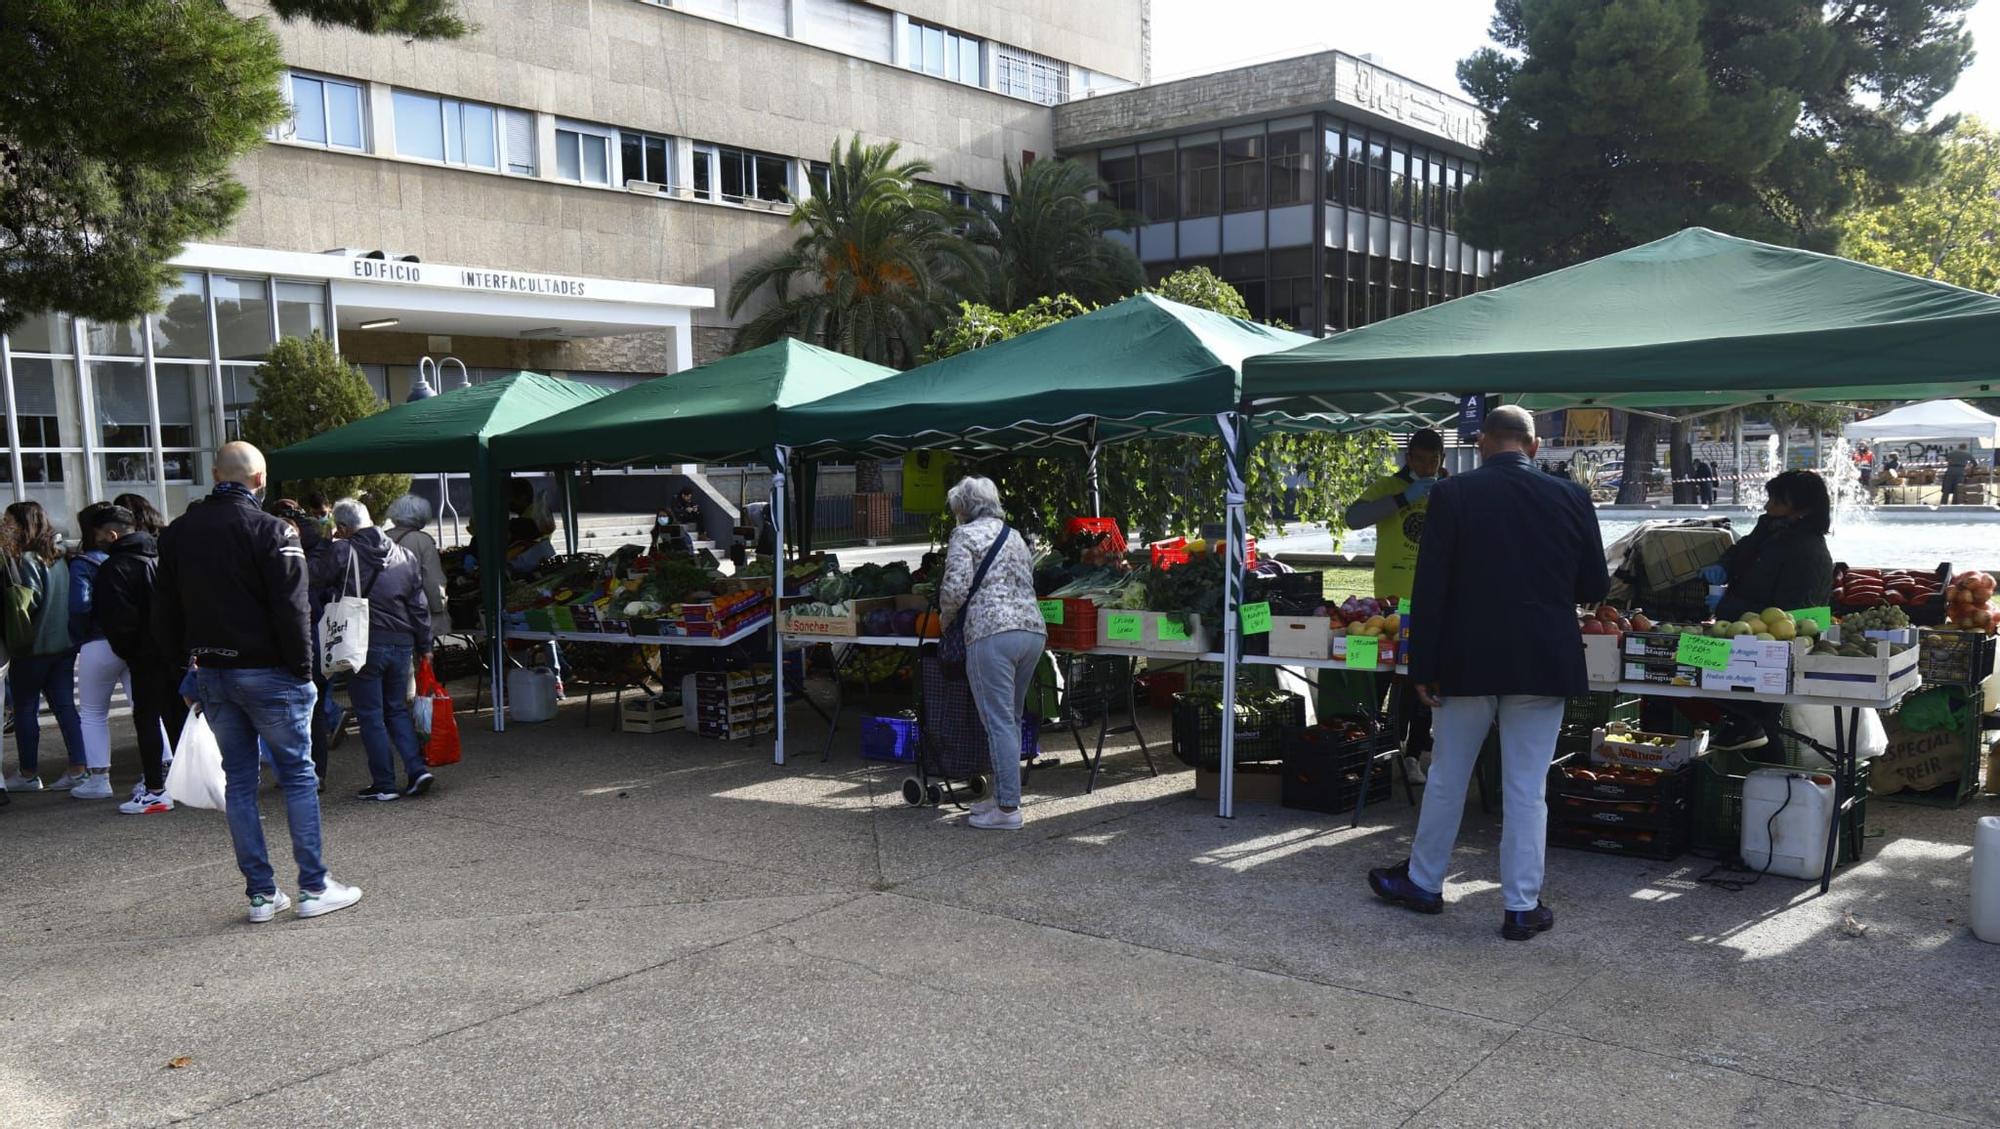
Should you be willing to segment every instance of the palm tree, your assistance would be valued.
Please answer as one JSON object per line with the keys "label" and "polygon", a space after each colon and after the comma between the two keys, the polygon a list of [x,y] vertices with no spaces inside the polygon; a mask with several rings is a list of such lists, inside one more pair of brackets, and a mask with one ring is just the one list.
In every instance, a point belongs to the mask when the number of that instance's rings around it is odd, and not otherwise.
{"label": "palm tree", "polygon": [[982,221],[974,226],[973,239],[995,252],[993,292],[1000,309],[1015,311],[1039,298],[1067,293],[1093,305],[1117,301],[1143,286],[1146,278],[1132,250],[1105,237],[1108,232],[1136,227],[1138,219],[1108,201],[1108,190],[1093,172],[1070,160],[1041,160],[1018,171],[1010,161],[1004,171],[1008,200],[1005,207],[979,196],[973,202]]}
{"label": "palm tree", "polygon": [[955,231],[953,210],[940,192],[915,180],[932,169],[922,161],[896,162],[897,143],[865,146],[853,137],[844,151],[835,143],[824,182],[807,198],[796,199],[790,225],[799,233],[789,248],[742,273],[729,290],[727,313],[732,317],[763,294],[771,304],[738,329],[734,347],[740,352],[790,335],[880,364],[909,368],[924,345],[964,299],[980,297],[985,272],[978,251]]}

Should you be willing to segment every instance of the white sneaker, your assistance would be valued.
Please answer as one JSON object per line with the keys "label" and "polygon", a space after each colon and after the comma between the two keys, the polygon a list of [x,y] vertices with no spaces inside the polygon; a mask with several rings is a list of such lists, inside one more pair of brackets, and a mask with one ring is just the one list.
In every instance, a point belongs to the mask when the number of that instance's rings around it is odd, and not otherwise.
{"label": "white sneaker", "polygon": [[324,889],[318,892],[302,889],[296,914],[300,918],[310,918],[338,911],[354,904],[361,899],[363,892],[360,888],[341,883],[328,876]]}
{"label": "white sneaker", "polygon": [[0,787],[10,792],[39,792],[44,790],[44,785],[39,776],[25,776],[17,774],[9,774],[4,778],[4,782]]}
{"label": "white sneaker", "polygon": [[71,790],[71,798],[81,800],[98,800],[111,799],[114,795],[108,773],[91,773],[85,780],[75,785]]}
{"label": "white sneaker", "polygon": [[46,786],[49,791],[64,791],[71,790],[86,782],[89,774],[86,770],[79,770],[72,768]]}
{"label": "white sneaker", "polygon": [[163,792],[151,793],[144,791],[143,784],[133,798],[121,804],[119,808],[120,812],[126,814],[154,814],[172,811],[174,807],[172,800]]}
{"label": "white sneaker", "polygon": [[968,818],[967,822],[969,826],[980,829],[1013,830],[1021,829],[1023,825],[1022,812],[1017,808],[1011,812],[1001,811],[997,806],[984,812],[975,811]]}
{"label": "white sneaker", "polygon": [[266,923],[272,920],[277,913],[289,908],[292,904],[291,899],[282,891],[276,891],[270,895],[252,895],[247,919],[252,923]]}
{"label": "white sneaker", "polygon": [[1427,775],[1419,759],[1413,756],[1404,757],[1404,767],[1408,783],[1413,786],[1424,785],[1427,781]]}
{"label": "white sneaker", "polygon": [[997,799],[987,797],[974,802],[968,807],[969,814],[977,814],[994,811],[997,807]]}

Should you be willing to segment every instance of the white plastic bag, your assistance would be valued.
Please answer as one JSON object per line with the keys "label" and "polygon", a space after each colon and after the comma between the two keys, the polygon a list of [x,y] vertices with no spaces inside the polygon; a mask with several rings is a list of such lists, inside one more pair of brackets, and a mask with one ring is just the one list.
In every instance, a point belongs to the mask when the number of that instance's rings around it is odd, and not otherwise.
{"label": "white plastic bag", "polygon": [[350,579],[355,595],[342,595],[327,604],[319,623],[320,667],[323,676],[359,670],[366,663],[369,644],[369,602],[359,590],[357,557],[351,550],[348,555]]}
{"label": "white plastic bag", "polygon": [[[1817,705],[1796,705],[1788,708],[1788,718],[1791,728],[1830,750],[1838,747],[1838,726],[1843,719],[1844,709]],[[1859,761],[1869,760],[1886,753],[1888,741],[1885,728],[1876,709],[1862,709],[1856,733],[1856,754]],[[1832,762],[1813,748],[1807,747],[1801,751],[1818,762],[1808,767],[1826,767]]]}
{"label": "white plastic bag", "polygon": [[185,725],[166,779],[166,792],[174,804],[212,810],[223,810],[226,803],[226,780],[219,746],[203,714],[196,711]]}
{"label": "white plastic bag", "polygon": [[413,727],[421,744],[427,742],[432,732],[433,720],[433,697],[419,694],[409,703]]}

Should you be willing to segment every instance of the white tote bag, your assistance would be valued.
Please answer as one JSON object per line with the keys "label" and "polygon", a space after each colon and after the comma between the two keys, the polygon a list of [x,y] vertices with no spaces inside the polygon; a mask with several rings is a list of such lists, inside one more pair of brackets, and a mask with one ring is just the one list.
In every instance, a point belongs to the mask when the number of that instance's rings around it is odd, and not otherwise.
{"label": "white tote bag", "polygon": [[351,548],[348,557],[348,574],[343,585],[343,594],[327,604],[319,622],[320,669],[323,677],[359,670],[366,662],[369,644],[369,601],[359,589],[358,557]]}
{"label": "white tote bag", "polygon": [[222,811],[226,805],[226,779],[219,747],[203,714],[197,711],[190,715],[183,729],[165,784],[167,795],[177,805]]}

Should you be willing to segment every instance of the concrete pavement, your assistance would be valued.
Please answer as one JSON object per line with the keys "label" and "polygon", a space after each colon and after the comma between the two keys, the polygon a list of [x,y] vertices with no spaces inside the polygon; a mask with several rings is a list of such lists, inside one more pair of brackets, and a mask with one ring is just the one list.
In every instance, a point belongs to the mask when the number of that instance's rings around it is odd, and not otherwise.
{"label": "concrete pavement", "polygon": [[[1367,900],[1364,870],[1403,855],[1415,819],[1399,795],[1349,831],[1344,820],[1248,803],[1223,822],[1165,750],[1166,718],[1146,718],[1163,775],[1149,778],[1135,750],[1110,753],[1098,792],[1085,798],[1076,762],[1033,776],[1023,833],[981,833],[900,800],[900,770],[858,761],[848,740],[825,767],[813,755],[773,768],[767,748],[610,731],[568,707],[556,721],[499,735],[464,717],[465,756],[430,798],[361,804],[358,741],[341,748],[325,812],[332,871],[368,891],[361,905],[325,919],[247,926],[221,817],[200,811],[137,818],[59,795],[19,796],[0,816],[0,1125],[1158,1125],[1936,1125],[2000,1123],[1991,1059],[2000,954],[1964,929],[1972,820],[1993,804],[1943,811],[1872,802],[1869,856],[1818,899],[1805,884],[1771,877],[1736,894],[1696,883],[1709,862],[1652,863],[1552,851],[1550,896],[1560,927],[1527,945],[1499,940],[1494,821],[1471,813],[1446,915],[1424,919]],[[289,888],[282,807],[266,792],[267,829]],[[133,752],[122,749],[117,779],[129,788]],[[1868,925],[1863,937],[1842,930],[1844,912]]]}

